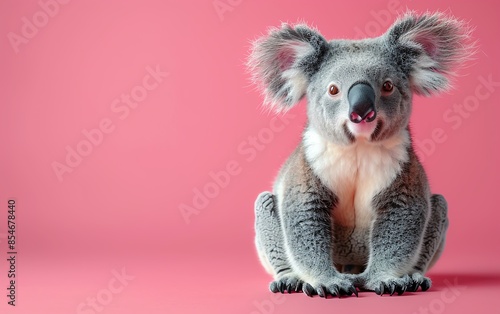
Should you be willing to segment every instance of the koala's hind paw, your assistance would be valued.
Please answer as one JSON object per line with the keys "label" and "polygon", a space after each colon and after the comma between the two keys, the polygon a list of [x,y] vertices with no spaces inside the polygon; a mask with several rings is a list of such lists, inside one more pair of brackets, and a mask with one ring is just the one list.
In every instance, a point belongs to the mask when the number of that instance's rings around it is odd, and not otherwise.
{"label": "koala's hind paw", "polygon": [[275,293],[279,292],[284,293],[285,291],[289,293],[296,292],[300,292],[303,288],[303,282],[297,277],[293,275],[288,275],[274,281],[270,283],[269,289],[270,287],[271,292]]}
{"label": "koala's hind paw", "polygon": [[320,297],[327,298],[330,296],[337,297],[346,296],[350,296],[354,293],[358,297],[358,292],[353,284],[351,280],[340,278],[335,278],[334,280],[330,280],[324,283],[320,283],[316,285],[312,285],[308,283],[304,283],[302,287],[303,292],[307,295],[311,297],[315,295],[319,295]]}

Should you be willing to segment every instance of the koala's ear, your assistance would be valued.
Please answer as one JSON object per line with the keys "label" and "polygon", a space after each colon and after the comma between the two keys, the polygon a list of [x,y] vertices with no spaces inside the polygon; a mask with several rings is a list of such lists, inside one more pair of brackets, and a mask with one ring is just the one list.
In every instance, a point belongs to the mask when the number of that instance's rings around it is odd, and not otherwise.
{"label": "koala's ear", "polygon": [[429,13],[418,15],[412,12],[408,12],[397,20],[385,35],[388,41],[391,56],[398,64],[403,72],[408,75],[412,88],[415,93],[428,96],[434,93],[446,90],[451,87],[450,79],[455,74],[454,70],[470,58],[474,49],[474,44],[469,42],[470,29],[462,22],[448,17],[441,13]]}
{"label": "koala's ear", "polygon": [[265,97],[265,104],[276,110],[286,110],[290,108],[304,97],[311,77],[319,68],[328,50],[328,43],[318,32],[305,25],[294,25],[284,24],[278,29],[271,29],[268,35],[258,39],[253,44],[252,50],[247,64],[252,74],[253,79],[263,90]]}

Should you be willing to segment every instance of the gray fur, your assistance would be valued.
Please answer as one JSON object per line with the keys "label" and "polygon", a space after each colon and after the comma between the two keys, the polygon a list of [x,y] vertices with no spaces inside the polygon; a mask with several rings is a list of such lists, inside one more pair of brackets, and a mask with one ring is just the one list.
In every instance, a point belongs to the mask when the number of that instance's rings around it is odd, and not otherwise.
{"label": "gray fur", "polygon": [[[261,261],[274,278],[269,288],[274,292],[303,291],[309,296],[317,294],[323,297],[357,294],[356,288],[371,290],[380,294],[430,289],[431,282],[424,274],[438,259],[443,249],[448,225],[446,200],[441,196],[431,194],[425,172],[413,150],[409,127],[413,93],[429,95],[448,89],[454,69],[470,56],[472,49],[467,44],[469,30],[463,23],[439,13],[418,15],[409,12],[397,20],[383,36],[359,40],[326,40],[316,31],[304,25],[291,26],[285,23],[254,43],[248,63],[255,82],[261,86],[266,98],[265,103],[278,111],[288,109],[305,96],[308,100],[308,123],[301,143],[280,170],[272,192],[262,192],[255,202],[256,220],[256,245]],[[347,95],[350,87],[361,82],[370,85],[375,92],[377,119],[361,127],[348,120],[349,103]],[[330,95],[327,91],[331,83],[339,87],[339,94]],[[382,86],[389,80],[395,87],[389,91]],[[362,193],[371,193],[367,202]],[[372,172],[382,177],[372,177]]]}
{"label": "gray fur", "polygon": [[[280,29],[271,29],[268,36],[255,41],[248,65],[252,72],[254,81],[265,89],[266,103],[278,110],[292,106],[305,96],[305,91],[298,87],[291,85],[288,79],[282,76],[284,69],[297,69],[304,75],[307,80],[310,80],[312,75],[318,71],[325,56],[329,50],[326,40],[318,33],[305,25],[297,25],[294,27],[284,23]],[[300,59],[295,58],[296,48],[310,49],[310,53]],[[298,90],[295,95],[290,91],[294,88]]]}

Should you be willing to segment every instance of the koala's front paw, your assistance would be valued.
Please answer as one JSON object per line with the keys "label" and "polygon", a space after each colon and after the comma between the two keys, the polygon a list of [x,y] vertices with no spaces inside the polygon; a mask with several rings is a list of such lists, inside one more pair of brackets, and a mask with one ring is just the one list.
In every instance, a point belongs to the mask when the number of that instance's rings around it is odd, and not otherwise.
{"label": "koala's front paw", "polygon": [[365,289],[375,291],[375,293],[379,295],[388,294],[392,295],[396,293],[400,295],[407,291],[412,292],[416,292],[420,286],[424,292],[429,289],[431,285],[431,280],[419,273],[415,273],[411,275],[405,275],[401,277],[386,276],[382,275],[374,278],[370,278],[365,281],[364,287]]}
{"label": "koala's front paw", "polygon": [[339,296],[337,297],[346,296],[350,296],[354,293],[358,297],[358,292],[353,284],[352,280],[345,278],[342,276],[334,276],[336,277],[321,280],[317,283],[313,285],[308,283],[303,283],[302,288],[303,292],[307,295],[311,297],[315,295],[326,298],[329,296]]}
{"label": "koala's front paw", "polygon": [[272,282],[271,282],[269,287],[272,292],[275,293],[279,292],[283,293],[286,291],[289,293],[302,291],[303,281],[301,280],[295,275],[289,274],[291,275],[286,275]]}

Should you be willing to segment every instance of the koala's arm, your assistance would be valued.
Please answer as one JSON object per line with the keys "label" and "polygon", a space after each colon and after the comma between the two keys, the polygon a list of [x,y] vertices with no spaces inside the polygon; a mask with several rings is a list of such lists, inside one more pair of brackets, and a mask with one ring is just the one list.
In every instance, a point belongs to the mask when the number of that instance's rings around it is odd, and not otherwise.
{"label": "koala's arm", "polygon": [[401,293],[408,289],[422,278],[420,273],[415,273],[414,267],[418,260],[422,246],[424,234],[430,212],[430,194],[427,179],[424,171],[413,151],[410,150],[410,160],[402,167],[402,171],[392,184],[375,198],[373,203],[377,211],[371,234],[369,263],[364,273],[360,275],[366,289],[373,290],[382,295],[384,291],[395,292]]}
{"label": "koala's arm", "polygon": [[278,200],[280,215],[289,261],[295,273],[317,293],[321,296],[357,293],[351,281],[346,279],[335,269],[332,257],[332,231],[331,212],[336,200],[335,196],[320,181],[313,173],[305,158],[303,149],[301,145],[294,153],[282,170],[275,190]]}

